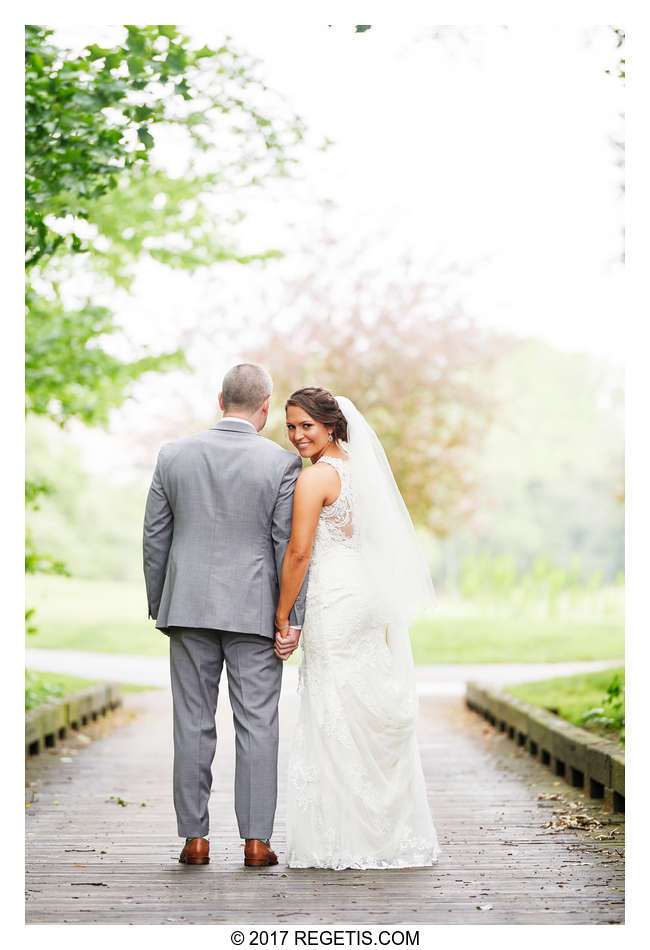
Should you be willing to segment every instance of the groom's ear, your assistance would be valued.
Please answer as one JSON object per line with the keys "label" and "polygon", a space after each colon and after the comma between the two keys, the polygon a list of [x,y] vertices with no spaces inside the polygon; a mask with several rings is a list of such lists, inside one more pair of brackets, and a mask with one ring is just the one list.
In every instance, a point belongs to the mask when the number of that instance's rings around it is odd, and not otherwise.
{"label": "groom's ear", "polygon": [[218,396],[218,400],[219,406],[222,411],[225,411],[224,408],[222,393],[220,392]]}

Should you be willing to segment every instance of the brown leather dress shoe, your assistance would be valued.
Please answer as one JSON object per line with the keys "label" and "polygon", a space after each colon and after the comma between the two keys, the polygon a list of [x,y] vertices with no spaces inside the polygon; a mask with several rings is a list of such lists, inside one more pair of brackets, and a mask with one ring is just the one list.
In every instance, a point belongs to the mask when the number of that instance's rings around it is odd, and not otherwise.
{"label": "brown leather dress shoe", "polygon": [[258,839],[247,839],[244,852],[244,864],[248,867],[261,867],[278,864],[278,860],[276,855],[269,845]]}
{"label": "brown leather dress shoe", "polygon": [[179,858],[179,863],[197,865],[201,865],[209,863],[209,841],[201,837],[196,837],[185,843]]}

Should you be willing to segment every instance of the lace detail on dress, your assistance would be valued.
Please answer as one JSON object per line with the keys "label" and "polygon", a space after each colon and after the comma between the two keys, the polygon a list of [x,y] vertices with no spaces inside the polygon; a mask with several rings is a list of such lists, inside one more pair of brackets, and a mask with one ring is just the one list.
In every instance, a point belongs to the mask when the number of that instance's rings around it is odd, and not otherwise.
{"label": "lace detail on dress", "polygon": [[341,490],[335,501],[330,505],[324,505],[320,514],[313,545],[312,560],[329,549],[334,545],[343,545],[354,550],[354,531],[352,513],[352,494],[349,461],[329,456],[323,456],[316,464],[325,463],[331,465],[338,472],[341,483]]}
{"label": "lace detail on dress", "polygon": [[336,851],[331,847],[333,835],[324,834],[320,853],[315,857],[306,859],[301,856],[294,856],[290,851],[287,857],[288,866],[294,868],[323,868],[336,870],[353,869],[389,869],[432,866],[438,859],[440,850],[436,845],[432,845],[430,837],[418,837],[414,835],[402,840],[397,850],[392,852],[389,857],[382,857],[380,853],[361,854],[342,850]]}

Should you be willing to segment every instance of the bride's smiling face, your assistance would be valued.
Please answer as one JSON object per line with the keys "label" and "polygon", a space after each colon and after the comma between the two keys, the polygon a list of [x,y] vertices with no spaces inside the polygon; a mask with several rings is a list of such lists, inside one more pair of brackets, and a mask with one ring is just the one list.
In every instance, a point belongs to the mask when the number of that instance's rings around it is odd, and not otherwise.
{"label": "bride's smiling face", "polygon": [[332,426],[328,427],[312,418],[306,411],[299,407],[289,405],[286,411],[286,418],[288,435],[290,440],[302,457],[311,459],[315,456],[319,457],[330,443],[329,438]]}

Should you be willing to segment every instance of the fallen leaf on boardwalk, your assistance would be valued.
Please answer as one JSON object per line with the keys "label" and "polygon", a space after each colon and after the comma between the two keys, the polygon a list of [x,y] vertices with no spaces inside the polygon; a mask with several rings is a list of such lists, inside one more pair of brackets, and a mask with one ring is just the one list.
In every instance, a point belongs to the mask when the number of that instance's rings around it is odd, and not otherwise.
{"label": "fallen leaf on boardwalk", "polygon": [[484,905],[476,905],[476,909],[483,911],[489,910],[493,909],[492,905],[488,904]]}
{"label": "fallen leaf on boardwalk", "polygon": [[108,887],[108,885],[102,882],[91,882],[71,882],[70,886],[101,886]]}
{"label": "fallen leaf on boardwalk", "polygon": [[589,829],[601,826],[601,822],[586,814],[566,814],[559,815],[554,819],[541,826],[553,830],[563,830],[575,828]]}
{"label": "fallen leaf on boardwalk", "polygon": [[85,865],[79,864],[75,864],[74,867],[79,868],[87,868],[87,866]]}
{"label": "fallen leaf on boardwalk", "polygon": [[27,802],[26,804],[25,802],[25,807],[28,808],[30,807],[31,802]]}

